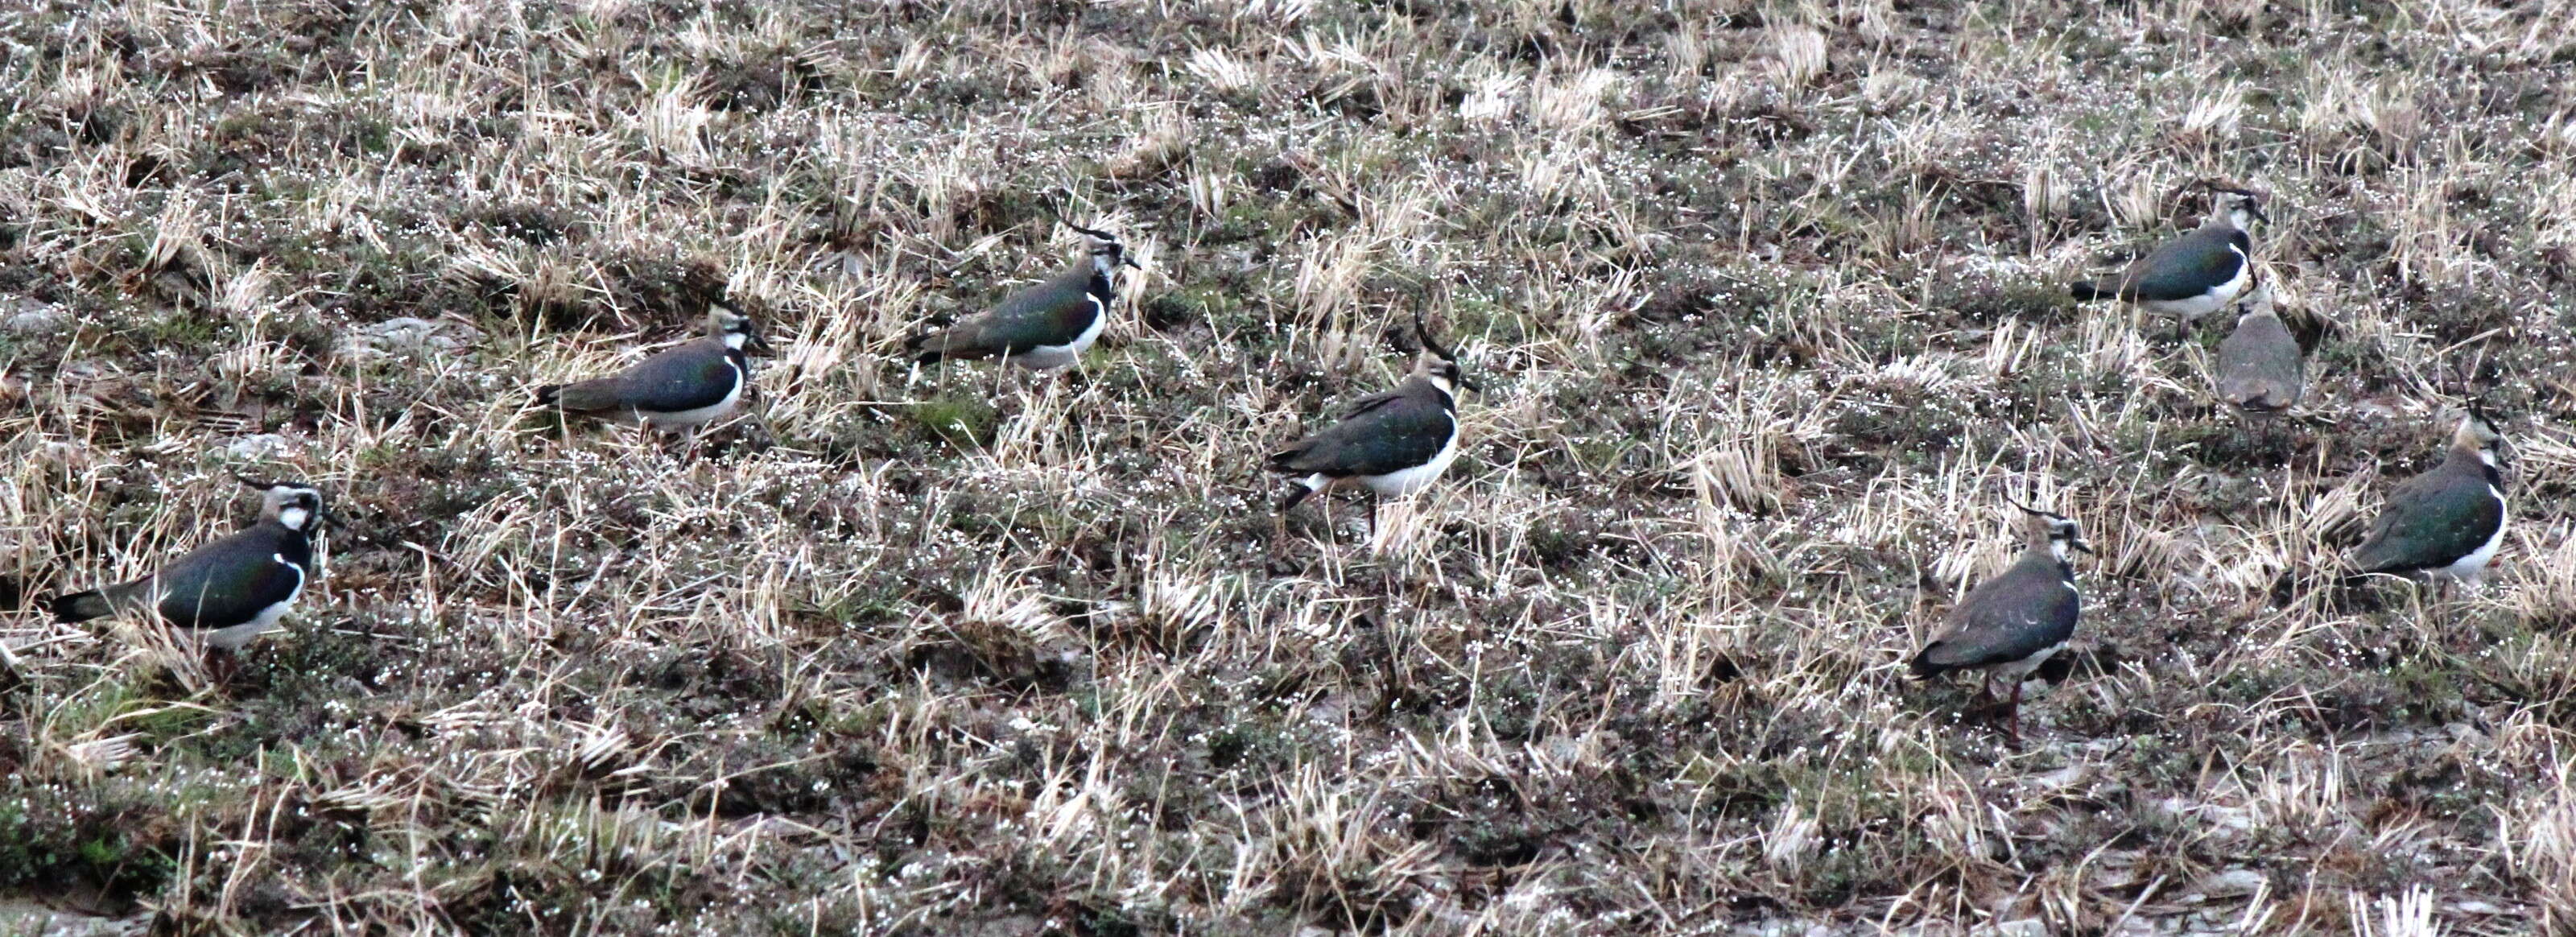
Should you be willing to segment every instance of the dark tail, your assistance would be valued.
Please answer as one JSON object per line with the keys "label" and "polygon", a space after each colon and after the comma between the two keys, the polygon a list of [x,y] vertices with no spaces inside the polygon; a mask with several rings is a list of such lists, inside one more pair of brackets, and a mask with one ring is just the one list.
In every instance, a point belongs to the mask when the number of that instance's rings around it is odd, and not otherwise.
{"label": "dark tail", "polygon": [[2100,283],[2093,281],[2081,281],[2070,284],[2069,292],[2075,300],[2085,302],[2116,298],[2116,290],[2105,289]]}
{"label": "dark tail", "polygon": [[1928,659],[1931,652],[1940,645],[1936,642],[1932,645],[1928,645],[1911,660],[1908,665],[1909,674],[1918,679],[1928,679],[1939,675],[1950,669]]}
{"label": "dark tail", "polygon": [[[1270,471],[1296,475],[1308,473],[1293,464],[1306,453],[1303,445],[1272,454],[1265,459],[1265,467]],[[1292,491],[1281,501],[1280,510],[1284,513],[1292,510],[1315,492],[1300,479],[1292,481]]]}
{"label": "dark tail", "polygon": [[58,623],[69,624],[108,616],[112,611],[111,603],[102,592],[94,590],[58,596],[51,601],[50,610],[56,617]]}
{"label": "dark tail", "polygon": [[555,406],[559,404],[559,393],[564,385],[558,384],[538,386],[534,391],[534,402],[541,406]]}

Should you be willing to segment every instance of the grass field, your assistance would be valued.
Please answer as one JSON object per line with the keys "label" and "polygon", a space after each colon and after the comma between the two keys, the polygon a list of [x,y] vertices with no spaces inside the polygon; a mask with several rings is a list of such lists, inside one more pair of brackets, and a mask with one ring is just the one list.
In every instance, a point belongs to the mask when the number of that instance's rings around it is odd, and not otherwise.
{"label": "grass field", "polygon": [[[33,0],[0,17],[0,600],[0,934],[58,907],[64,925],[217,933],[1524,934],[2098,933],[2491,934],[2576,931],[2576,548],[2568,505],[2576,363],[2576,28],[2562,4],[2209,1],[2178,4],[1340,0],[869,2]],[[251,517],[234,473],[311,480],[344,518],[299,613],[223,678],[151,627],[52,624],[41,597],[128,576]],[[2188,335],[2064,291],[2198,221],[2211,177],[2269,195],[2258,253],[2311,352],[2309,402],[2268,432],[2212,404],[2208,368],[2225,316]],[[1910,682],[1902,665],[1961,593],[2017,549],[2007,497],[2032,497],[2086,524],[2085,622],[2011,745],[1965,685]],[[1488,392],[1463,398],[1466,450],[1440,487],[1367,526],[1356,498],[1280,518],[1260,457],[1403,373],[1416,309],[1452,339]],[[2490,589],[2446,598],[2396,582],[2345,589],[2339,564],[2391,482],[2435,463],[2456,406],[2477,395],[2506,415],[2513,521]],[[755,415],[710,433],[703,455],[526,408],[527,387],[603,370],[692,331],[719,290],[767,324]],[[1061,196],[1072,220],[1118,230],[1146,268],[1076,380],[909,363],[901,340],[1071,263],[1081,242],[1045,212]]]}

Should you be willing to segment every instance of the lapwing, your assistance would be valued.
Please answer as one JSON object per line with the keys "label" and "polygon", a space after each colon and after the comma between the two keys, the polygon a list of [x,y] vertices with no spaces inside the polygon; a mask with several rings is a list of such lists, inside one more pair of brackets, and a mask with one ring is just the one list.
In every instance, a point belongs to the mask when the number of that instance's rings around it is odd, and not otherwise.
{"label": "lapwing", "polygon": [[1452,351],[1436,342],[1417,311],[1414,324],[1422,349],[1410,374],[1392,390],[1357,400],[1339,421],[1268,457],[1268,469],[1293,476],[1294,487],[1281,503],[1282,513],[1293,509],[1306,498],[1346,482],[1356,482],[1372,493],[1371,514],[1373,524],[1377,498],[1408,496],[1434,482],[1456,458],[1459,446],[1456,389],[1482,390],[1465,376]]}
{"label": "lapwing", "polygon": [[2251,286],[2256,277],[2251,255],[2250,223],[2255,220],[2269,221],[2262,211],[2259,197],[2251,191],[2203,183],[2215,196],[2211,213],[2199,228],[2153,250],[2113,279],[2072,283],[2070,290],[2077,301],[2113,299],[2131,303],[2149,312],[2179,318],[2186,329],[2209,313],[2226,307]]}
{"label": "lapwing", "polygon": [[2457,581],[2474,590],[2482,584],[2486,568],[2501,545],[2508,520],[2498,453],[2501,437],[2491,416],[2474,402],[2454,432],[2445,460],[2432,470],[2399,483],[2391,491],[2366,540],[2351,555],[2358,574],[2426,575],[2438,583]]}
{"label": "lapwing", "polygon": [[2080,618],[2080,600],[2068,551],[2094,552],[2081,536],[2078,522],[2066,516],[2015,504],[2026,515],[2027,547],[2011,567],[1974,587],[1951,613],[1945,628],[1910,661],[1909,669],[1917,678],[1929,678],[1958,669],[1981,670],[1980,694],[1992,696],[1986,685],[1998,674],[2012,682],[2010,736],[2018,740],[2018,715],[2024,678],[2067,644]]}
{"label": "lapwing", "polygon": [[148,609],[169,625],[203,634],[206,645],[227,650],[237,649],[261,633],[275,628],[317,571],[311,542],[315,524],[328,518],[316,488],[293,482],[261,482],[242,479],[242,484],[262,492],[261,518],[256,524],[190,551],[142,579],[54,598],[50,608],[60,622],[72,623]]}
{"label": "lapwing", "polygon": [[2252,299],[2242,307],[2235,329],[2219,345],[2216,366],[2216,384],[2220,398],[2250,415],[2267,416],[2285,411],[2301,399],[2304,386],[2304,364],[2301,347],[2274,308],[2268,283],[2255,290]]}
{"label": "lapwing", "polygon": [[999,357],[1012,364],[1040,373],[1072,366],[1104,330],[1110,306],[1115,302],[1117,277],[1121,267],[1143,269],[1125,253],[1124,245],[1112,233],[1058,221],[1089,238],[1087,257],[1056,276],[1011,296],[997,307],[959,321],[945,329],[913,337],[906,344],[922,364],[948,359],[970,360]]}
{"label": "lapwing", "polygon": [[642,426],[660,432],[693,431],[736,412],[753,379],[747,352],[768,353],[769,347],[750,318],[724,299],[712,300],[706,322],[709,335],[661,351],[613,375],[567,384],[544,385],[534,390],[537,405],[558,407],[566,413],[587,415]]}

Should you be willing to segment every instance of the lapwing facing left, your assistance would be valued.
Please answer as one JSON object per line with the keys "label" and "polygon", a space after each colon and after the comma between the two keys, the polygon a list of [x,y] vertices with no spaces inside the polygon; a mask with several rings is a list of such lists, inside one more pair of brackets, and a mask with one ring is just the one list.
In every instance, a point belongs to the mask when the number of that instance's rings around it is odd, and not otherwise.
{"label": "lapwing facing left", "polygon": [[2214,372],[2220,399],[2250,415],[2267,416],[2285,411],[2301,399],[2304,385],[2304,362],[2300,346],[2275,309],[2268,283],[2256,289],[2241,311],[2235,329],[2220,343]]}
{"label": "lapwing facing left", "polygon": [[769,351],[752,320],[723,299],[712,300],[706,321],[708,336],[665,349],[613,375],[567,384],[544,385],[535,390],[535,403],[578,414],[640,425],[659,432],[693,431],[736,412],[753,379],[747,353]]}
{"label": "lapwing facing left", "polygon": [[2425,575],[2438,583],[2457,581],[2474,590],[2482,584],[2486,568],[2499,549],[2508,521],[2498,450],[2501,437],[2491,416],[2474,402],[2454,432],[2444,461],[2432,470],[2399,483],[2391,491],[2367,538],[2351,556],[2359,574]]}
{"label": "lapwing facing left", "polygon": [[1417,311],[1414,322],[1422,350],[1411,373],[1392,390],[1358,400],[1338,422],[1267,457],[1268,469],[1293,476],[1295,487],[1282,501],[1281,511],[1290,511],[1309,496],[1346,482],[1356,482],[1372,493],[1372,525],[1378,498],[1407,496],[1433,483],[1455,459],[1459,446],[1456,389],[1481,390],[1464,376],[1453,352],[1436,342]]}
{"label": "lapwing facing left", "polygon": [[2226,307],[2249,288],[2256,276],[2251,258],[2250,222],[2269,219],[2262,213],[2259,196],[2250,191],[2203,183],[2214,195],[2215,203],[2206,221],[2197,229],[2160,246],[2113,278],[2073,283],[2069,291],[2079,301],[2117,299],[2153,313],[2180,318],[2186,330],[2202,316]]}
{"label": "lapwing facing left", "polygon": [[276,626],[316,573],[311,537],[316,523],[327,518],[319,491],[305,484],[241,480],[243,485],[262,491],[262,512],[258,523],[186,553],[144,578],[95,590],[62,595],[52,601],[51,609],[60,622],[73,623],[147,609],[168,625],[201,633],[209,646],[232,651]]}
{"label": "lapwing facing left", "polygon": [[1103,331],[1111,305],[1115,302],[1117,277],[1121,267],[1141,269],[1114,234],[1059,221],[1088,238],[1088,257],[1055,276],[1013,295],[991,310],[961,320],[944,329],[910,338],[906,345],[923,364],[942,360],[998,358],[1032,371],[1052,371],[1072,366]]}
{"label": "lapwing facing left", "polygon": [[1975,669],[1982,672],[1980,694],[1992,696],[1986,685],[1997,674],[2012,682],[2010,735],[2018,741],[2018,717],[2023,679],[2069,642],[2080,618],[2080,602],[2068,550],[2092,553],[2073,518],[2015,504],[2026,516],[2027,547],[2011,567],[1974,587],[1953,610],[1944,629],[1910,661],[1909,670],[1918,678],[1931,678],[1954,670]]}

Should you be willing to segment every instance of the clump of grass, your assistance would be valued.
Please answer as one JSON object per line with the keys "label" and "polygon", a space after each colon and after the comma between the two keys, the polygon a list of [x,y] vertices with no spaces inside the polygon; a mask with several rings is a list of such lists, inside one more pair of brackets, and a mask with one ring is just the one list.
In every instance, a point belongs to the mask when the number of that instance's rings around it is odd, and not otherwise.
{"label": "clump of grass", "polygon": [[971,449],[991,445],[1000,418],[998,409],[981,397],[951,396],[917,402],[909,408],[908,415],[912,423],[933,439],[955,447]]}

